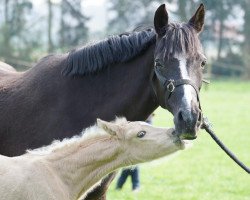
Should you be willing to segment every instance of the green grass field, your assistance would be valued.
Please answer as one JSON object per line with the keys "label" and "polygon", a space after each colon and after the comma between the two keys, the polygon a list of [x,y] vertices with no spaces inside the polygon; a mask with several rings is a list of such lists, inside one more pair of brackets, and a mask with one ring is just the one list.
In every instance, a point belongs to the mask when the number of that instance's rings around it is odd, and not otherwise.
{"label": "green grass field", "polygon": [[[116,191],[115,188],[116,179],[112,184],[109,190],[108,196],[108,200],[205,200],[250,200],[250,176],[233,162],[214,142],[206,132],[200,131],[199,136],[193,144],[193,147],[185,151],[179,152],[171,156],[145,164],[140,165],[140,171],[141,187],[139,191],[135,192],[131,192],[131,183],[130,178],[126,183],[122,191]],[[212,81],[207,90],[202,89],[201,96],[202,106],[205,114],[213,124],[213,128],[218,136],[244,163],[250,167],[250,82],[226,81]],[[154,121],[154,125],[159,126],[172,126],[172,116],[166,111],[162,109],[157,109]]]}

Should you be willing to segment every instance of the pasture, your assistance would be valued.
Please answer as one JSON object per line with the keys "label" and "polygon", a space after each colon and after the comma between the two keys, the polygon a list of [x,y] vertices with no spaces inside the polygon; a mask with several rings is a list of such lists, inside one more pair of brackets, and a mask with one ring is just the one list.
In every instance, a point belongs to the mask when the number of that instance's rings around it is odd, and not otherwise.
{"label": "pasture", "polygon": [[[169,157],[146,164],[140,165],[140,173],[141,187],[139,191],[135,192],[131,192],[131,182],[129,177],[122,191],[116,191],[115,187],[116,179],[112,184],[108,193],[108,200],[157,200],[209,200],[213,199],[228,200],[250,200],[250,176],[233,162],[217,145],[203,129],[199,135],[192,148]],[[248,166],[250,166],[250,131],[249,127],[250,123],[250,82],[236,81],[213,81],[209,86],[208,90],[204,91],[204,86],[201,93],[201,100],[203,111],[213,125],[213,128],[220,139]],[[172,126],[172,116],[162,109],[157,109],[153,123],[157,126]]]}

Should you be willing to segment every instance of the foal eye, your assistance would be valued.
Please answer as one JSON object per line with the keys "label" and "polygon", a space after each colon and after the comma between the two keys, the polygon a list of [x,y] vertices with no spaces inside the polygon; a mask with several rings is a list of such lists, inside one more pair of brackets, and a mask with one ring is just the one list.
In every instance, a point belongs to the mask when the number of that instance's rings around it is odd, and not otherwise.
{"label": "foal eye", "polygon": [[137,137],[140,138],[144,137],[146,135],[146,131],[141,131],[137,133]]}
{"label": "foal eye", "polygon": [[206,64],[206,63],[205,59],[203,62],[202,60],[201,67],[202,68],[204,68]]}

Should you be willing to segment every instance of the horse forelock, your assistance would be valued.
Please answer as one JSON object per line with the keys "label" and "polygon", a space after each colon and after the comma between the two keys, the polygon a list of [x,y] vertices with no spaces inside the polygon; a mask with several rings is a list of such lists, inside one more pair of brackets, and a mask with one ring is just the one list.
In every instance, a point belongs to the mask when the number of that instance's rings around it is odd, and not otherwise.
{"label": "horse forelock", "polygon": [[154,29],[145,29],[138,31],[134,31],[130,33],[126,33],[119,35],[115,35],[97,43],[91,44],[76,50],[71,51],[68,56],[67,61],[67,66],[63,69],[62,74],[71,76],[78,75],[84,75],[96,73],[104,69],[113,64],[125,62],[137,56],[155,42],[155,37],[156,35]]}
{"label": "horse forelock", "polygon": [[191,25],[184,23],[176,23],[172,22],[167,25],[165,29],[165,34],[161,39],[156,47],[155,55],[160,53],[164,59],[168,59],[176,55],[180,54],[185,55],[189,57],[194,57],[201,53],[202,53],[202,49],[198,35],[195,31]]}

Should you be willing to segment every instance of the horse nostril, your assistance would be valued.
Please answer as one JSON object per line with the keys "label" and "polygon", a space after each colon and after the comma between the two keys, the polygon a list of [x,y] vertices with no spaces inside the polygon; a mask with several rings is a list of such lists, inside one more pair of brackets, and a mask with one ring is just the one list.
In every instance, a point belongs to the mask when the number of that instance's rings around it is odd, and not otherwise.
{"label": "horse nostril", "polygon": [[203,113],[199,112],[198,117],[198,122],[201,122],[202,118],[202,114]]}
{"label": "horse nostril", "polygon": [[183,139],[194,139],[197,137],[196,134],[197,130],[201,123],[197,120],[202,120],[202,117],[201,112],[195,112],[194,110],[184,109],[180,109],[176,115],[176,119],[175,123],[177,132],[179,136]]}
{"label": "horse nostril", "polygon": [[197,122],[199,115],[197,114],[199,113],[195,114],[189,110],[179,110],[177,117],[177,119],[179,122],[181,126],[185,127],[185,129],[190,129],[190,128],[194,127],[194,126]]}
{"label": "horse nostril", "polygon": [[183,121],[184,120],[183,117],[182,111],[179,111],[178,115],[178,119],[179,121]]}

